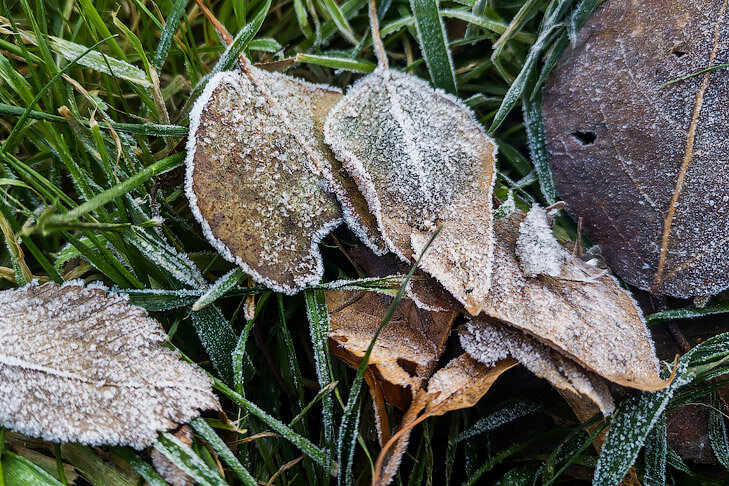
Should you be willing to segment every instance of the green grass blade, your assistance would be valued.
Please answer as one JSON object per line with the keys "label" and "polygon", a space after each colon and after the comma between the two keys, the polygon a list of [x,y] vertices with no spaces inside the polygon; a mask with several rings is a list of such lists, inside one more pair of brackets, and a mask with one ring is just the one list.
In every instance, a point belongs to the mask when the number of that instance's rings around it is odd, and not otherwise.
{"label": "green grass blade", "polygon": [[190,422],[190,424],[197,434],[204,439],[223,462],[228,466],[244,485],[249,486],[258,486],[257,481],[239,461],[225,443],[203,419],[197,418]]}
{"label": "green grass blade", "polygon": [[542,111],[542,98],[540,92],[533,99],[525,100],[523,108],[524,114],[524,123],[527,135],[529,149],[539,182],[541,191],[548,205],[554,204],[557,200],[557,194],[549,162],[549,156],[546,144],[546,137]]}
{"label": "green grass blade", "polygon": [[159,71],[165,63],[173,37],[177,29],[180,19],[185,12],[188,0],[175,0],[166,20],[165,24],[161,32],[158,46],[151,63],[154,68]]}
{"label": "green grass blade", "polygon": [[113,452],[127,462],[146,482],[148,486],[169,486],[167,482],[147,463],[144,461],[128,448],[122,447],[113,447]]}
{"label": "green grass blade", "polygon": [[213,68],[212,74],[231,69],[237,62],[238,58],[251,41],[259,31],[267,15],[271,5],[271,0],[265,0],[264,4],[254,18],[242,29],[238,33],[231,44],[226,50],[223,55]]}
{"label": "green grass blade", "polygon": [[667,445],[667,430],[665,413],[658,418],[646,441],[645,458],[645,473],[643,479],[643,486],[665,486]]}
{"label": "green grass blade", "polygon": [[228,483],[216,471],[212,469],[188,446],[182,442],[173,435],[167,432],[162,432],[159,436],[158,441],[154,444],[154,448],[168,458],[171,462],[184,471],[198,483],[202,486],[227,486]]}
{"label": "green grass blade", "polygon": [[192,306],[192,311],[198,311],[206,307],[225,295],[230,290],[236,286],[242,280],[247,277],[241,268],[236,267],[221,277],[211,286],[207,290]]}
{"label": "green grass blade", "polygon": [[451,94],[456,94],[458,90],[453,63],[444,26],[438,8],[438,0],[410,0],[411,7],[415,20],[420,45],[423,56],[428,67],[433,85]]}
{"label": "green grass blade", "polygon": [[19,485],[40,486],[64,486],[63,484],[40,467],[19,455],[7,450],[2,450],[2,479],[7,486]]}
{"label": "green grass blade", "polygon": [[191,313],[192,322],[199,337],[215,368],[223,379],[229,383],[233,383],[234,377],[232,358],[236,343],[235,334],[229,322],[218,308],[213,305],[199,311]]}

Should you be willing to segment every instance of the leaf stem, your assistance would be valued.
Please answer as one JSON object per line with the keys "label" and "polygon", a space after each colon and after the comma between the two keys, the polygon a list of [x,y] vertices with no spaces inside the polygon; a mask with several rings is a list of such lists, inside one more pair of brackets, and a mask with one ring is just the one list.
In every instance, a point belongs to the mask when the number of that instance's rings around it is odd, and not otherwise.
{"label": "leaf stem", "polygon": [[378,62],[378,67],[384,69],[388,69],[388,62],[385,49],[381,38],[376,6],[376,0],[369,0],[369,17],[372,34],[372,42]]}

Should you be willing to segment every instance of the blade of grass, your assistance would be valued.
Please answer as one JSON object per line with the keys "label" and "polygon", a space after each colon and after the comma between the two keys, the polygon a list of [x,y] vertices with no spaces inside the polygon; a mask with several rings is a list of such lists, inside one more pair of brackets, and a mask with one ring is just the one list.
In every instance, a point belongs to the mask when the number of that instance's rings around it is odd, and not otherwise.
{"label": "blade of grass", "polygon": [[233,453],[224,442],[206,422],[200,418],[196,418],[189,423],[192,427],[208,444],[223,462],[228,466],[244,485],[249,486],[258,486],[257,482],[247,469],[240,463]]}
{"label": "blade of grass", "polygon": [[456,94],[458,90],[451,53],[448,44],[445,28],[441,19],[437,0],[410,0],[411,8],[416,22],[415,22],[422,53],[429,70],[434,86],[452,94]]}

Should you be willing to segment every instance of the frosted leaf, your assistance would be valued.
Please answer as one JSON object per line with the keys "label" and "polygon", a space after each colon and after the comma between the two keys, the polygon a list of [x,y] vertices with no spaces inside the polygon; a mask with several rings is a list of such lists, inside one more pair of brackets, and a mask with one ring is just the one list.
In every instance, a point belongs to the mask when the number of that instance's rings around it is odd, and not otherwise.
{"label": "frosted leaf", "polygon": [[562,267],[567,261],[569,254],[559,243],[553,235],[548,215],[546,210],[534,204],[519,227],[519,235],[516,246],[516,254],[519,260],[520,267],[526,277],[533,277],[539,275],[547,275],[555,277],[560,275]]}
{"label": "frosted leaf", "polygon": [[269,73],[251,66],[250,76],[239,72],[220,72],[209,81],[202,96],[197,100],[190,117],[191,123],[188,145],[186,190],[190,205],[207,238],[226,259],[239,265],[256,280],[275,290],[293,294],[308,284],[318,282],[323,274],[323,265],[317,244],[341,221],[342,213],[334,197],[322,187],[318,169],[327,153],[314,124],[313,113],[318,107],[312,100],[329,92],[330,88],[306,84],[277,73]]}
{"label": "frosted leaf", "polygon": [[[410,299],[403,299],[392,318],[383,329],[376,342],[369,359],[369,367],[381,387],[387,401],[401,409],[406,409],[417,391],[421,389],[431,374],[443,350],[457,311],[432,312],[419,309]],[[329,339],[332,353],[354,367],[358,366],[393,299],[389,296],[373,292],[330,290],[325,292],[330,319]]]}
{"label": "frosted leaf", "polygon": [[[726,69],[705,70],[729,61],[729,13],[725,2],[688,0],[612,0],[603,3],[580,31],[575,46],[566,50],[544,89],[544,117],[547,144],[557,189],[571,213],[582,218],[587,235],[600,246],[608,264],[626,281],[650,292],[685,298],[718,293],[729,286],[729,140],[725,133],[729,118],[729,75]],[[701,73],[670,84],[666,83],[700,71]]]}
{"label": "frosted leaf", "polygon": [[447,412],[470,407],[476,404],[487,391],[500,375],[517,364],[513,359],[503,359],[488,366],[481,363],[465,353],[453,360],[434,374],[428,383],[427,390],[430,398],[425,409],[426,413],[432,416],[442,415]]}
{"label": "frosted leaf", "polygon": [[509,356],[517,360],[537,376],[545,379],[558,388],[588,399],[599,407],[604,414],[609,415],[614,409],[614,404],[607,385],[599,376],[583,368],[536,339],[520,331],[482,317],[476,317],[465,325],[460,331],[461,345],[468,354],[481,363],[491,366]]}
{"label": "frosted leaf", "polygon": [[[421,389],[404,415],[396,434],[383,448],[377,460],[373,484],[390,484],[400,464],[402,457],[406,450],[412,430],[418,424],[428,417],[442,415],[448,412],[470,407],[476,404],[485,394],[500,375],[518,363],[512,359],[506,359],[497,363],[493,366],[486,366],[464,353],[450,362],[432,376],[428,382],[427,391]],[[423,415],[417,415],[423,410]],[[388,445],[393,445],[388,450]]]}
{"label": "frosted leaf", "polygon": [[156,440],[158,431],[170,429],[197,416],[200,410],[218,409],[219,405],[206,375],[191,365],[180,361],[177,353],[160,345],[168,339],[161,327],[140,308],[129,304],[127,297],[109,293],[102,286],[71,282],[61,286],[52,282],[38,287],[35,283],[19,289],[0,292],[0,399],[0,425],[24,434],[56,442],[79,442],[91,445],[122,444],[143,448]]}
{"label": "frosted leaf", "polygon": [[489,287],[492,261],[492,215],[491,202],[496,146],[483,130],[467,107],[456,98],[431,88],[427,83],[412,76],[379,67],[355,85],[330,112],[324,127],[325,140],[357,184],[375,217],[388,248],[406,262],[411,262],[421,253],[438,225],[444,227],[421,262],[421,268],[432,275],[475,315],[481,310]]}
{"label": "frosted leaf", "polygon": [[497,243],[494,254],[494,275],[489,297],[484,308],[484,313],[532,336],[584,367],[611,381],[630,387],[647,390],[656,390],[667,386],[658,375],[658,360],[641,311],[628,292],[622,289],[615,278],[569,254],[558,278],[542,275],[530,278],[524,275],[515,254],[520,226],[526,216],[520,212],[515,212],[509,217],[497,220],[494,225],[494,233]]}

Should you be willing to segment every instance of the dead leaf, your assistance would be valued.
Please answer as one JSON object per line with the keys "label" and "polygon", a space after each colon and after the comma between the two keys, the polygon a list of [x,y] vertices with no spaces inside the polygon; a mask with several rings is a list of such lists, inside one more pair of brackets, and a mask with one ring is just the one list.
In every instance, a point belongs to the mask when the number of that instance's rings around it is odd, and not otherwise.
{"label": "dead leaf", "polygon": [[424,81],[410,75],[380,67],[354,85],[329,114],[324,125],[325,140],[357,184],[377,222],[387,247],[406,262],[412,262],[421,252],[439,225],[443,228],[419,266],[435,278],[475,315],[484,304],[490,281],[493,248],[491,198],[494,175],[495,144],[485,133],[468,108],[457,98],[433,89]]}
{"label": "dead leaf", "polygon": [[24,434],[56,442],[79,442],[91,445],[122,444],[143,448],[156,440],[158,430],[167,430],[192,419],[202,410],[220,408],[209,380],[201,370],[179,360],[179,354],[160,345],[168,338],[156,321],[148,317],[145,310],[129,304],[126,297],[109,293],[98,285],[83,286],[80,282],[69,282],[62,286],[52,283],[39,286],[32,284],[19,289],[0,292],[0,350],[0,425]]}
{"label": "dead leaf", "polygon": [[[560,255],[553,255],[554,247],[548,244],[543,255],[536,246],[533,254],[526,257],[536,259],[563,258],[559,276],[539,275],[531,278],[524,275],[517,257],[517,241],[520,237],[520,225],[525,219],[524,213],[514,212],[511,216],[495,221],[494,232],[497,244],[495,249],[493,283],[483,311],[486,315],[499,320],[533,337],[583,367],[615,383],[644,390],[658,390],[668,385],[658,375],[658,360],[641,312],[628,292],[621,288],[617,280],[605,272],[585,263],[562,248]],[[555,237],[543,233],[542,238]]]}
{"label": "dead leaf", "polygon": [[[406,413],[397,431],[383,447],[376,462],[373,484],[379,486],[387,485],[392,481],[407,447],[410,435],[414,427],[430,417],[443,415],[448,412],[470,407],[476,404],[490,388],[499,376],[516,365],[517,361],[513,359],[504,359],[491,366],[486,366],[465,353],[450,362],[430,378],[427,389],[419,391],[409,409]],[[423,415],[417,415],[423,410]]]}
{"label": "dead leaf", "polygon": [[[392,318],[384,327],[376,342],[369,359],[369,366],[374,379],[381,385],[386,401],[403,410],[407,409],[414,396],[427,382],[441,354],[457,312],[453,310],[438,312],[421,310],[410,299],[403,299]],[[359,291],[328,290],[325,295],[330,318],[330,348],[332,354],[357,368],[393,299],[387,295],[371,292]]]}
{"label": "dead leaf", "polygon": [[[729,51],[729,25],[726,1],[646,0],[611,0],[603,4],[580,31],[576,46],[565,52],[544,89],[544,112],[547,142],[557,189],[572,213],[583,218],[587,234],[600,245],[609,265],[628,282],[653,293],[684,297],[711,295],[729,287],[729,148],[726,132],[729,110],[729,99],[726,95],[729,73],[726,69],[706,70],[725,62]],[[665,84],[693,73],[699,73],[671,84]]]}
{"label": "dead leaf", "polygon": [[[486,317],[478,316],[460,329],[462,347],[473,358],[484,365],[490,366],[508,357],[516,359],[537,376],[545,379],[557,388],[568,392],[596,406],[605,415],[611,414],[615,407],[612,397],[604,380],[594,373],[587,370],[531,336]],[[593,417],[594,411],[588,418]]]}
{"label": "dead leaf", "polygon": [[335,198],[321,187],[316,161],[326,156],[325,148],[318,143],[312,118],[315,107],[311,100],[331,92],[329,87],[306,84],[277,73],[270,73],[250,66],[250,75],[238,72],[226,72],[215,75],[209,82],[202,96],[197,100],[190,116],[191,124],[188,142],[186,190],[191,207],[207,238],[221,255],[240,266],[256,280],[277,291],[293,294],[309,283],[319,282],[323,273],[323,264],[317,245],[341,220],[342,215]]}

